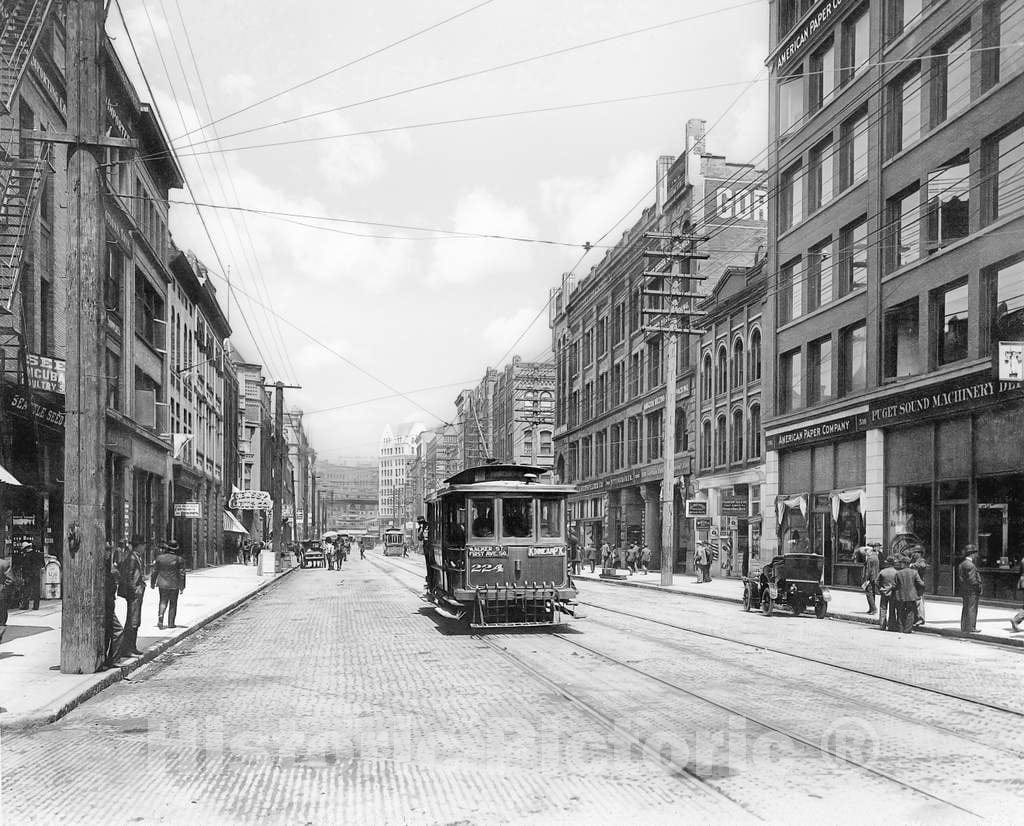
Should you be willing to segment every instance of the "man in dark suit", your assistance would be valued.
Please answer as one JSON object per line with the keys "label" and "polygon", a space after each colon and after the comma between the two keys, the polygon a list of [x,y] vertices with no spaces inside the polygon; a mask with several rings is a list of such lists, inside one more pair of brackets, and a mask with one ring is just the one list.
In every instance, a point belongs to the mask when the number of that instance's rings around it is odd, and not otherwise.
{"label": "man in dark suit", "polygon": [[896,573],[895,596],[897,603],[897,614],[899,625],[899,630],[903,633],[912,633],[917,617],[917,600],[924,591],[925,585],[917,570],[908,566],[903,558],[898,558],[896,565],[897,569]]}
{"label": "man in dark suit", "polygon": [[174,539],[162,544],[163,552],[156,557],[150,583],[152,588],[159,588],[158,628],[164,628],[164,617],[166,612],[169,628],[175,628],[178,595],[185,590],[185,562],[178,552],[178,544]]}
{"label": "man in dark suit", "polygon": [[979,630],[976,627],[979,600],[982,592],[982,581],[976,566],[977,545],[969,544],[964,549],[964,558],[957,568],[957,583],[962,602],[961,627],[962,632],[975,633]]}
{"label": "man in dark suit", "polygon": [[38,610],[40,606],[41,592],[41,574],[45,561],[43,555],[32,542],[25,541],[20,545],[21,557],[21,571],[24,584],[21,599],[21,608],[26,609]]}
{"label": "man in dark suit", "polygon": [[141,624],[141,609],[145,591],[145,576],[141,553],[146,545],[140,536],[136,536],[128,546],[119,566],[119,575],[118,594],[124,598],[127,604],[126,619],[123,631],[118,640],[118,657],[142,654],[137,645],[138,630]]}

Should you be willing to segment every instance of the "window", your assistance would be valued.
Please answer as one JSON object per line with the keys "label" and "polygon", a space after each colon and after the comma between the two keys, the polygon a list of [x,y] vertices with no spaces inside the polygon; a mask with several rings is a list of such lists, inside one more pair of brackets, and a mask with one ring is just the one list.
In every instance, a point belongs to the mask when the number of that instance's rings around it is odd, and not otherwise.
{"label": "window", "polygon": [[620,302],[616,304],[613,310],[613,318],[612,322],[613,328],[613,339],[614,343],[619,343],[624,339],[625,333],[625,311],[624,304]]}
{"label": "window", "polygon": [[809,406],[819,404],[832,398],[832,344],[831,337],[826,337],[813,342],[808,345],[808,380],[807,385]]}
{"label": "window", "polygon": [[887,217],[890,242],[886,257],[889,272],[918,260],[920,256],[920,192],[918,186],[914,186],[887,201]]}
{"label": "window", "polygon": [[[39,296],[40,328],[40,336],[39,351],[41,355],[50,356],[55,355],[54,289],[52,280],[48,278],[41,278]],[[41,230],[41,236],[45,231]]]}
{"label": "window", "polygon": [[702,359],[701,376],[701,394],[702,398],[707,399],[712,396],[712,358],[710,353],[706,353]]}
{"label": "window", "polygon": [[617,470],[623,466],[624,425],[622,422],[612,425],[610,437],[610,465],[612,470]]}
{"label": "window", "polygon": [[827,42],[810,57],[810,110],[815,112],[830,100],[836,86],[835,69],[835,51],[833,38],[829,38]]}
{"label": "window", "polygon": [[966,281],[962,281],[932,292],[931,301],[934,341],[935,364],[940,366],[967,358],[968,312],[968,286]]}
{"label": "window", "polygon": [[152,346],[159,348],[163,347],[164,302],[160,295],[141,271],[136,271],[135,284],[136,334]]}
{"label": "window", "polygon": [[721,414],[716,418],[715,435],[715,459],[716,465],[726,465],[727,445],[726,416]]}
{"label": "window", "polygon": [[543,498],[538,499],[539,511],[539,538],[561,538],[563,525],[561,500],[556,498]]}
{"label": "window", "polygon": [[607,434],[605,430],[601,430],[595,434],[594,441],[594,452],[595,474],[600,476],[606,472],[607,442]]}
{"label": "window", "polygon": [[629,328],[630,332],[634,332],[640,327],[640,308],[642,304],[642,293],[639,288],[630,294],[630,319]]}
{"label": "window", "polygon": [[[526,427],[522,432],[521,455],[531,461],[534,457],[534,437],[532,429]],[[510,455],[513,453],[510,450]]]}
{"label": "window", "polygon": [[731,366],[731,383],[734,388],[738,388],[742,386],[744,379],[744,357],[743,342],[741,338],[737,338],[734,342],[733,346]]}
{"label": "window", "polygon": [[811,150],[810,159],[810,179],[809,210],[812,211],[825,205],[832,200],[834,192],[833,160],[834,161],[832,140],[830,136]]}
{"label": "window", "polygon": [[613,386],[612,390],[613,398],[613,404],[616,405],[622,404],[625,400],[625,366],[624,362],[619,362],[613,366],[612,381]]}
{"label": "window", "polygon": [[726,393],[728,389],[728,356],[726,346],[723,344],[719,346],[717,360],[716,385],[716,393],[720,395]]}
{"label": "window", "polygon": [[781,177],[781,228],[785,230],[791,228],[803,219],[803,206],[802,171],[800,163],[796,163],[784,172]]}
{"label": "window", "polygon": [[597,356],[603,355],[607,351],[608,343],[608,318],[606,316],[599,319],[597,323]]}
{"label": "window", "polygon": [[865,390],[866,386],[866,324],[862,322],[839,331],[839,368],[838,375],[839,385],[838,392],[841,397]]}
{"label": "window", "polygon": [[648,388],[653,388],[658,386],[663,382],[662,344],[660,338],[652,338],[648,344]]}
{"label": "window", "polygon": [[639,353],[634,353],[631,357],[629,370],[630,398],[636,398],[642,392],[641,379],[641,357]]}
{"label": "window", "polygon": [[750,381],[756,381],[761,379],[761,334],[759,329],[755,329],[752,333],[750,339],[749,368],[748,372]]}
{"label": "window", "polygon": [[579,423],[580,407],[580,390],[573,390],[571,394],[571,400],[569,412],[569,426],[575,426]]}
{"label": "window", "polygon": [[578,340],[571,342],[569,354],[569,367],[570,375],[575,376],[579,373],[579,364],[580,344]]}
{"label": "window", "polygon": [[787,132],[795,126],[802,120],[805,113],[805,107],[804,92],[805,80],[801,66],[797,66],[791,74],[785,76],[779,83],[779,126],[780,134]]}
{"label": "window", "polygon": [[592,330],[588,329],[584,331],[582,340],[583,358],[583,366],[586,367],[592,363],[593,359],[593,345],[594,335]]}
{"label": "window", "polygon": [[592,457],[592,448],[593,440],[591,436],[586,436],[581,441],[581,463],[580,476],[584,479],[589,477],[593,474]]}
{"label": "window", "polygon": [[502,498],[502,536],[513,538],[526,538],[533,536],[533,500],[529,498]]}
{"label": "window", "polygon": [[121,359],[119,355],[108,349],[106,353],[107,407],[116,410],[121,410]]}
{"label": "window", "polygon": [[675,417],[674,452],[678,453],[688,451],[688,434],[685,410],[681,407],[676,407]]}
{"label": "window", "polygon": [[883,378],[892,379],[918,374],[921,370],[918,349],[919,310],[917,300],[913,299],[890,309],[885,312],[883,323]]}
{"label": "window", "polygon": [[107,243],[106,267],[104,277],[104,299],[107,312],[119,318],[123,315],[123,284],[125,269],[125,258],[120,248],[113,244]]}
{"label": "window", "polygon": [[803,315],[803,280],[801,259],[797,258],[783,265],[780,271],[779,316],[780,324],[786,324]]}
{"label": "window", "polygon": [[863,109],[845,122],[841,129],[840,164],[840,188],[845,189],[867,178],[868,166],[868,127],[867,110]]}
{"label": "window", "polygon": [[1024,121],[1018,121],[984,142],[982,148],[983,184],[983,219],[986,224],[1008,215],[1024,206]]}
{"label": "window", "polygon": [[858,289],[865,287],[867,283],[868,251],[868,226],[866,217],[843,228],[840,234],[840,266],[838,291],[840,297]]}
{"label": "window", "polygon": [[1024,258],[1018,258],[1007,262],[1003,262],[983,272],[982,283],[984,291],[983,308],[985,323],[981,339],[982,354],[988,354],[995,342],[1002,340],[1011,341],[1024,341]]}
{"label": "window", "polygon": [[761,410],[759,404],[755,404],[750,407],[748,419],[748,439],[751,458],[758,458],[762,455],[761,446]]}
{"label": "window", "polygon": [[647,460],[649,461],[657,459],[662,456],[663,446],[663,432],[664,416],[663,411],[659,410],[646,416]]}
{"label": "window", "polygon": [[1004,81],[1024,70],[1024,50],[1019,44],[1024,41],[1024,0],[1003,0],[998,4],[998,35],[997,42],[992,44],[1004,47],[984,54],[995,66],[995,71],[990,73],[992,83]]}
{"label": "window", "polygon": [[969,231],[970,194],[969,154],[966,150],[928,174],[924,198],[927,210],[928,250],[930,255],[945,246],[967,236]]}
{"label": "window", "polygon": [[969,25],[961,29],[957,33],[934,49],[932,53],[932,93],[931,126],[934,127],[964,110],[970,102],[971,59],[970,42],[970,30]]}
{"label": "window", "polygon": [[812,247],[808,252],[807,275],[807,288],[808,310],[812,311],[831,302],[833,295],[832,254],[831,250],[832,244],[831,239],[827,239]]}
{"label": "window", "polygon": [[886,12],[886,33],[888,41],[894,39],[907,29],[915,25],[922,13],[923,9],[931,5],[931,0],[888,0]]}
{"label": "window", "polygon": [[701,431],[701,468],[711,468],[712,442],[712,426],[710,420],[707,419],[703,421]]}
{"label": "window", "polygon": [[569,446],[569,481],[576,480],[579,476],[579,443],[574,441]]}
{"label": "window", "polygon": [[781,413],[800,409],[803,405],[802,380],[802,355],[800,349],[796,349],[780,356],[779,379],[779,408]]}
{"label": "window", "polygon": [[628,421],[628,465],[636,465],[641,461],[640,452],[640,416],[631,416]]}
{"label": "window", "polygon": [[583,394],[583,403],[582,422],[589,422],[593,417],[593,382],[588,382],[584,385]]}
{"label": "window", "polygon": [[744,418],[742,409],[736,409],[732,415],[732,425],[730,457],[732,462],[741,462],[744,458],[744,452],[743,448],[744,440]]}
{"label": "window", "polygon": [[595,403],[595,415],[600,416],[605,412],[607,405],[608,379],[607,373],[602,373],[598,376]]}
{"label": "window", "polygon": [[897,80],[889,84],[887,95],[888,116],[886,133],[887,149],[887,158],[892,156],[916,142],[921,137],[922,99],[922,82],[919,67],[915,66],[903,73]]}
{"label": "window", "polygon": [[845,20],[842,27],[842,83],[848,82],[866,67],[869,59],[869,20],[868,7],[864,6]]}

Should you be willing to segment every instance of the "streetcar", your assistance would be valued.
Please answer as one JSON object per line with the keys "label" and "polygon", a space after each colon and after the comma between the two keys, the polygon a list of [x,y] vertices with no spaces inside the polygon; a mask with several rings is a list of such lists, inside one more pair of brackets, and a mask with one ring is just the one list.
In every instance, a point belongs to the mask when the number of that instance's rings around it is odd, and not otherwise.
{"label": "streetcar", "polygon": [[473,628],[551,626],[565,623],[568,616],[579,617],[577,593],[568,572],[565,523],[566,500],[574,487],[541,480],[550,469],[524,465],[492,464],[467,469],[449,478],[427,500],[427,528],[423,542],[427,587],[425,597],[440,615],[453,620],[468,619]]}
{"label": "streetcar", "polygon": [[403,556],[405,544],[405,535],[403,530],[398,528],[389,528],[384,531],[383,536],[384,556]]}

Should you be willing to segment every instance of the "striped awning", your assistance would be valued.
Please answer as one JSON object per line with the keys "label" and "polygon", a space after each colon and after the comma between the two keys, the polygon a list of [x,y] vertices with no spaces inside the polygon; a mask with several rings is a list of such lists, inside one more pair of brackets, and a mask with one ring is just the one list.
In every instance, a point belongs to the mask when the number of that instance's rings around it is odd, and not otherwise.
{"label": "striped awning", "polygon": [[224,511],[224,532],[231,533],[242,534],[248,536],[248,532],[232,513],[228,511]]}
{"label": "striped awning", "polygon": [[15,486],[21,486],[21,484],[7,469],[0,465],[0,483]]}

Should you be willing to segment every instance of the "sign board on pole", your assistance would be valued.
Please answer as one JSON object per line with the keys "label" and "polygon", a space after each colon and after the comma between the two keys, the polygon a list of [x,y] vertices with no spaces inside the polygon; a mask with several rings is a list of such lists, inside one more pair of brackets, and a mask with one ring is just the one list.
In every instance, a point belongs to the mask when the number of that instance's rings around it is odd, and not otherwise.
{"label": "sign board on pole", "polygon": [[730,517],[741,517],[746,518],[748,515],[748,500],[746,495],[723,494],[721,498],[720,515]]}
{"label": "sign board on pole", "polygon": [[712,526],[712,519],[709,517],[699,517],[695,519],[695,531],[708,531]]}
{"label": "sign board on pole", "polygon": [[708,503],[704,500],[686,500],[685,505],[685,514],[687,518],[691,518],[695,517],[708,515]]}
{"label": "sign board on pole", "polygon": [[256,510],[269,511],[273,509],[272,499],[269,492],[257,490],[233,491],[228,508],[235,510]]}
{"label": "sign board on pole", "polygon": [[202,506],[200,501],[189,501],[174,504],[174,513],[175,517],[180,517],[190,519],[202,519]]}

